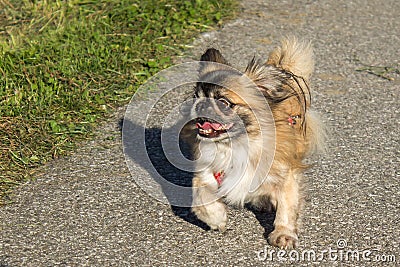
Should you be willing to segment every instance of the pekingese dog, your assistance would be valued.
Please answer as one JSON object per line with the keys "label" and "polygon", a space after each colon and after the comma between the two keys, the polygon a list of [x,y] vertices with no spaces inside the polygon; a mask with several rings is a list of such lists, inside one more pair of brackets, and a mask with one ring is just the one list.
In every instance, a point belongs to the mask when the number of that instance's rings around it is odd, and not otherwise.
{"label": "pekingese dog", "polygon": [[311,99],[309,84],[309,79],[314,67],[313,53],[310,43],[300,42],[295,38],[285,38],[281,45],[271,52],[266,63],[252,59],[243,73],[232,68],[218,50],[210,48],[200,58],[199,80],[196,84],[193,103],[190,112],[193,119],[190,125],[196,136],[193,144],[195,159],[195,172],[193,180],[193,201],[192,210],[198,218],[208,224],[210,228],[222,231],[226,230],[227,220],[226,203],[240,206],[249,203],[257,207],[268,206],[276,210],[274,229],[267,238],[271,245],[287,249],[294,248],[298,240],[299,217],[302,207],[303,172],[307,167],[303,160],[324,145],[324,131],[316,113],[310,109]]}

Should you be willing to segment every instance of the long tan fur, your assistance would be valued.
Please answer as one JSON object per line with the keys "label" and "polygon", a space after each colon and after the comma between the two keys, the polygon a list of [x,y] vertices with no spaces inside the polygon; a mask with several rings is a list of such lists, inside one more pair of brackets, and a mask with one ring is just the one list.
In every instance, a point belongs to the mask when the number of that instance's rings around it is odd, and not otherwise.
{"label": "long tan fur", "polygon": [[[294,36],[283,40],[281,45],[271,52],[265,65],[253,60],[246,69],[245,74],[240,76],[224,67],[218,73],[219,66],[202,67],[200,74],[214,79],[220,77],[218,83],[229,90],[218,88],[218,98],[222,95],[235,103],[233,109],[240,117],[243,113],[250,124],[246,128],[250,144],[247,148],[240,136],[231,141],[232,145],[228,146],[223,142],[206,143],[200,153],[200,145],[194,148],[197,155],[203,154],[209,167],[196,173],[193,182],[193,212],[213,229],[226,230],[227,216],[224,201],[240,205],[250,202],[259,207],[267,198],[276,210],[275,228],[268,238],[270,244],[283,248],[293,248],[297,245],[300,216],[303,204],[303,171],[308,167],[304,162],[305,157],[323,147],[325,132],[317,114],[311,108],[311,95],[309,82],[314,66],[312,46],[307,42],[299,42]],[[210,50],[202,57],[202,61],[211,61],[227,65],[226,61],[217,50]],[[216,183],[212,173],[225,169],[227,176],[221,186]],[[272,117],[268,117],[266,111],[268,107],[272,110]],[[249,110],[257,110],[263,114],[256,116]],[[216,158],[212,158],[212,148],[216,150]],[[254,188],[254,181],[259,182],[260,186]],[[275,140],[275,151],[270,145]],[[213,90],[207,92],[212,97]],[[295,123],[291,122],[290,118],[295,118]],[[253,88],[255,83],[259,90]],[[264,95],[260,97],[259,91]]]}

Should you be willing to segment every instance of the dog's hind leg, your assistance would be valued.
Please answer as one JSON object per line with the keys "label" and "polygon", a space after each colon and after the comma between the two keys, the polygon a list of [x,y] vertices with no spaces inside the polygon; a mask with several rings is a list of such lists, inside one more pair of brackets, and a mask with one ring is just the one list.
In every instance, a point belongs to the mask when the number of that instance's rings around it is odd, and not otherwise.
{"label": "dog's hind leg", "polygon": [[302,174],[297,174],[290,170],[284,184],[276,187],[271,195],[271,201],[276,207],[276,215],[274,223],[274,231],[269,235],[268,240],[271,245],[276,246],[282,249],[292,249],[296,247],[298,238],[298,228],[299,212],[301,208],[301,201],[302,199],[300,194],[299,181],[302,177]]}

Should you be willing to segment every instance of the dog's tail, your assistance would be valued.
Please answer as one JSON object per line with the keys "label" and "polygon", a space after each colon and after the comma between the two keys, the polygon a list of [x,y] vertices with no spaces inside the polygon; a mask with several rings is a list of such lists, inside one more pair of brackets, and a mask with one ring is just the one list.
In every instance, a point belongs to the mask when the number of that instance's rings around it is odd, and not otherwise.
{"label": "dog's tail", "polygon": [[307,155],[316,154],[322,154],[326,153],[328,148],[327,145],[327,140],[329,135],[328,133],[328,129],[324,123],[323,123],[322,119],[318,113],[313,110],[309,110],[306,115],[306,119],[307,123],[306,125],[307,129],[306,143],[307,143]]}
{"label": "dog's tail", "polygon": [[[314,59],[313,50],[310,42],[300,41],[295,37],[288,37],[281,40],[281,45],[273,50],[270,54],[267,63],[268,64],[284,70],[304,79],[304,81],[296,80],[300,83],[293,83],[294,87],[299,87],[306,95],[310,94],[308,85],[309,79],[314,69]],[[327,130],[318,114],[314,111],[312,109],[307,109],[306,115],[304,114],[306,125],[305,123],[307,150],[308,154],[312,154],[318,152],[326,152],[326,141],[328,137]],[[310,102],[304,104],[309,107]]]}
{"label": "dog's tail", "polygon": [[299,41],[294,36],[285,38],[281,41],[281,45],[273,50],[270,54],[268,59],[267,64],[272,65],[292,73],[303,78],[308,81],[314,69],[314,61],[313,50],[310,42]]}

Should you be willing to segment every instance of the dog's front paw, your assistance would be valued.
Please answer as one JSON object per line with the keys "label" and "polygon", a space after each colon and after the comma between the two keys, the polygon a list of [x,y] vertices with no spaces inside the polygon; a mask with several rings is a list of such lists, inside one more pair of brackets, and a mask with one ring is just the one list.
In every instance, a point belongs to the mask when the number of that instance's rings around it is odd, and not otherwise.
{"label": "dog's front paw", "polygon": [[282,226],[279,226],[275,228],[275,229],[268,237],[268,241],[270,245],[278,247],[281,249],[294,249],[297,245],[298,237],[296,233],[286,227]]}
{"label": "dog's front paw", "polygon": [[202,205],[204,206],[193,207],[192,209],[193,211],[199,219],[206,223],[211,229],[216,230],[223,232],[226,230],[227,219],[227,215],[226,208],[224,204],[218,201],[217,201],[210,204]]}

